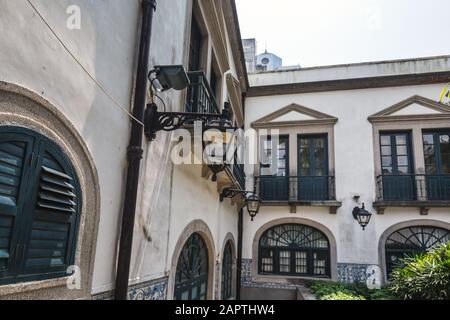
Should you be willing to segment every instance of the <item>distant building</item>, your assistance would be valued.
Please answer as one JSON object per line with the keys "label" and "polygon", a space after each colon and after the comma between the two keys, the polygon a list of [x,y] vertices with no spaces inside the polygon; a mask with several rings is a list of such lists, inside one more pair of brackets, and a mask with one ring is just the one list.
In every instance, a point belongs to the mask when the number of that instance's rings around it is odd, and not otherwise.
{"label": "distant building", "polygon": [[276,55],[272,53],[267,52],[267,49],[265,52],[256,56],[256,67],[257,71],[270,71],[277,70],[282,68],[282,59]]}
{"label": "distant building", "polygon": [[256,39],[252,38],[253,39],[243,39],[242,41],[244,53],[245,58],[246,66],[248,73],[255,73],[256,71]]}

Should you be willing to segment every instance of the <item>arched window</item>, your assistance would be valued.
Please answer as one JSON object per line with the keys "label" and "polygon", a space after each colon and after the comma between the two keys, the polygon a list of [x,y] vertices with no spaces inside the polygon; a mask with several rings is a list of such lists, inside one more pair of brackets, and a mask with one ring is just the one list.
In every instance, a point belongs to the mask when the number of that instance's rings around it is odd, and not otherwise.
{"label": "arched window", "polygon": [[401,229],[393,233],[387,238],[385,246],[386,262],[386,267],[387,275],[389,275],[394,267],[400,264],[400,259],[409,256],[413,256],[418,253],[425,252],[437,245],[443,243],[450,241],[450,231],[445,229],[429,226],[414,226]]}
{"label": "arched window", "polygon": [[198,233],[194,233],[186,242],[181,252],[178,260],[175,281],[175,300],[206,300],[208,284],[208,254],[206,245],[203,239]]}
{"label": "arched window", "polygon": [[230,241],[229,240],[226,244],[223,255],[222,264],[222,275],[221,292],[221,296],[222,300],[230,299],[232,295],[232,263],[233,265],[232,258],[232,250]]}
{"label": "arched window", "polygon": [[283,224],[271,228],[264,232],[259,241],[259,273],[264,274],[274,274],[299,276],[330,277],[330,257],[329,242],[324,233],[314,228],[305,225],[295,224]]}
{"label": "arched window", "polygon": [[67,275],[67,267],[74,263],[76,237],[81,203],[81,196],[79,186],[71,163],[57,145],[45,137],[31,130],[15,127],[0,127],[0,284],[37,280],[59,277]]}

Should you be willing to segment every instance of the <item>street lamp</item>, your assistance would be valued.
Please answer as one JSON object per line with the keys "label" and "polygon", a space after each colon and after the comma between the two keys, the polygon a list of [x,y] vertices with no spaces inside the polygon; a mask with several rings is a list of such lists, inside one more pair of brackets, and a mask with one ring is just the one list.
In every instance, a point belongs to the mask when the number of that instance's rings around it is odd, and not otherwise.
{"label": "street lamp", "polygon": [[[190,83],[189,79],[185,70],[182,65],[167,65],[163,66],[157,66],[152,70],[150,72],[148,76],[149,80],[153,83],[156,78],[161,86],[161,91],[166,91],[172,89],[178,90],[182,90],[186,88]],[[153,74],[155,74],[155,78],[150,77]]]}
{"label": "street lamp", "polygon": [[258,214],[260,207],[261,203],[260,199],[254,192],[250,191],[238,190],[240,189],[225,188],[220,195],[220,199],[221,203],[225,198],[233,198],[237,195],[240,194],[244,196],[245,201],[247,208],[248,213],[251,217],[251,221],[253,221],[255,216]]}
{"label": "street lamp", "polygon": [[371,213],[365,209],[365,206],[363,202],[362,207],[363,208],[355,207],[353,210],[353,215],[354,219],[358,221],[358,222],[365,231],[365,227],[369,224],[372,214],[373,213]]}

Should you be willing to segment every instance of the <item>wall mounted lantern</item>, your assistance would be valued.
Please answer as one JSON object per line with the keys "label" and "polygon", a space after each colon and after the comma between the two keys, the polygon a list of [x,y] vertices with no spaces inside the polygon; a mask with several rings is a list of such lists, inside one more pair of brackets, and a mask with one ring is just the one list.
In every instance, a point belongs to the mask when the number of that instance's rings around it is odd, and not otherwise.
{"label": "wall mounted lantern", "polygon": [[[150,72],[148,77],[151,82],[155,82],[155,79],[158,81],[161,88],[160,91],[166,91],[172,89],[178,90],[182,90],[186,88],[190,83],[189,79],[185,70],[182,65],[168,65],[164,66],[157,66],[152,70]],[[155,78],[152,79],[152,74],[155,74]]]}
{"label": "wall mounted lantern", "polygon": [[244,197],[248,213],[251,217],[251,221],[254,221],[254,217],[258,214],[260,207],[261,203],[260,199],[254,192],[235,189],[229,188],[225,188],[220,195],[220,199],[221,203],[225,198],[232,198],[239,194],[243,195]]}
{"label": "wall mounted lantern", "polygon": [[[145,128],[144,132],[147,139],[153,141],[156,137],[156,133],[160,131],[170,132],[186,126],[198,121],[202,123],[203,129],[216,129],[222,131],[238,128],[233,128],[229,119],[230,114],[226,107],[221,113],[202,113],[180,112],[159,112],[156,104],[152,101],[147,107],[145,111],[144,124]],[[148,77],[151,83],[151,90],[155,89],[155,81],[159,83],[160,88],[155,91],[166,91],[170,89],[178,90],[182,90],[186,88],[190,85],[189,79],[183,65],[176,65],[174,66],[157,66],[149,72]],[[152,95],[159,97],[152,91]]]}
{"label": "wall mounted lantern", "polygon": [[363,208],[355,207],[353,210],[353,215],[354,219],[358,221],[358,222],[365,231],[365,227],[369,224],[372,214],[373,213],[371,213],[365,209],[365,206],[363,202],[362,207]]}

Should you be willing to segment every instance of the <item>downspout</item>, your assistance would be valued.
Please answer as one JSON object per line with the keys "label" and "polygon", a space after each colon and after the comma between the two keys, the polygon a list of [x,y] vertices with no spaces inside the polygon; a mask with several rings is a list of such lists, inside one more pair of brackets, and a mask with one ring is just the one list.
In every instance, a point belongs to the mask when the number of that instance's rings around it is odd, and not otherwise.
{"label": "downspout", "polygon": [[240,300],[241,298],[241,283],[242,261],[242,253],[243,231],[243,211],[245,211],[241,208],[240,212],[239,210],[238,227],[237,253],[236,280],[236,300]]}
{"label": "downspout", "polygon": [[152,26],[153,14],[156,9],[156,0],[142,0],[142,18],[136,81],[135,86],[135,93],[133,113],[131,132],[129,145],[127,151],[128,164],[127,173],[127,178],[125,190],[125,197],[123,206],[122,223],[119,248],[115,290],[115,300],[126,300],[128,293],[128,287],[133,235],[139,178],[140,172],[140,165],[143,155],[142,141],[144,129],[142,125],[144,121],[144,113],[146,105],[147,89],[149,66],[148,68]]}

